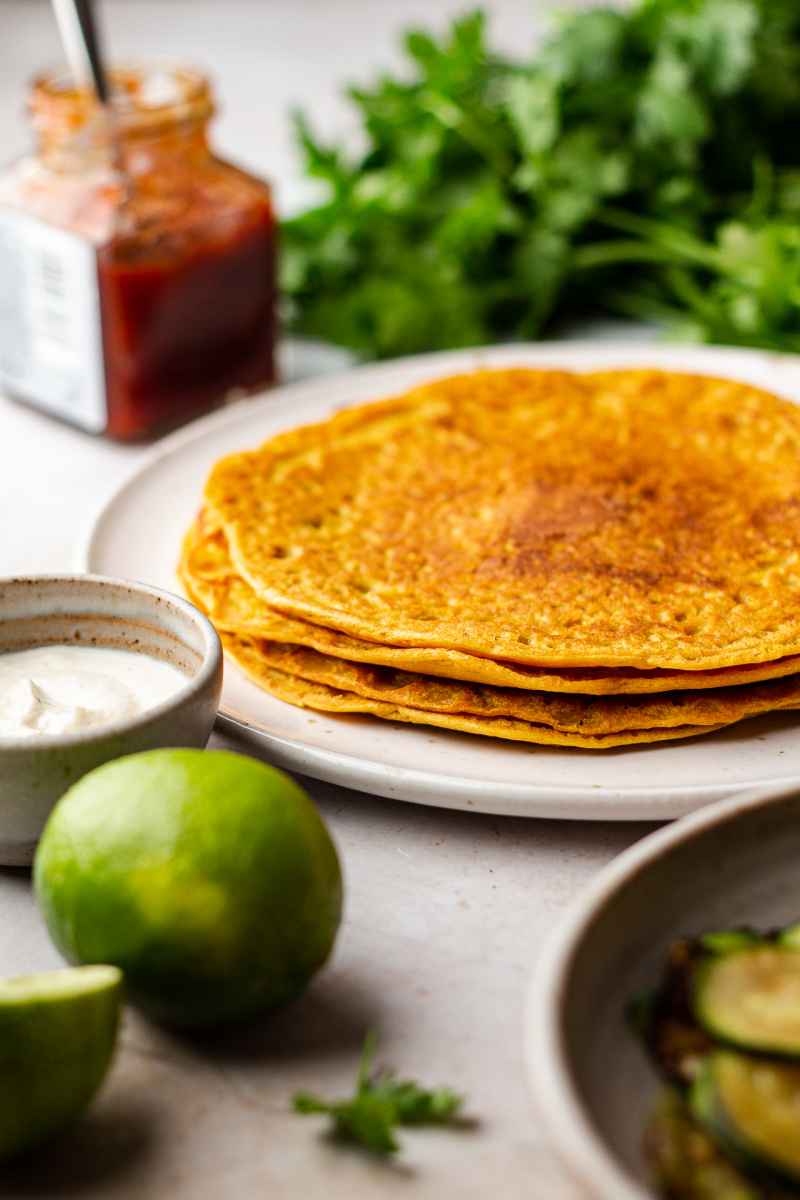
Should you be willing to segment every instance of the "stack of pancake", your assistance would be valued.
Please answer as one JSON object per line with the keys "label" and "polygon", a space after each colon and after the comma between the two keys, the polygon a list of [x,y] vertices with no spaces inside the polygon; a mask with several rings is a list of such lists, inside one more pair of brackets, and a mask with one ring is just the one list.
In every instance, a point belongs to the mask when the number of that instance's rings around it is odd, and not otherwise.
{"label": "stack of pancake", "polygon": [[595,749],[689,737],[771,710],[800,707],[800,411],[788,402],[739,382],[651,371],[622,371],[588,375],[518,369],[481,372],[433,382],[398,398],[339,413],[325,423],[296,430],[219,463],[207,483],[203,510],[186,539],[179,572],[189,595],[213,620],[231,657],[253,681],[284,701],[317,710],[358,713],[521,741]]}

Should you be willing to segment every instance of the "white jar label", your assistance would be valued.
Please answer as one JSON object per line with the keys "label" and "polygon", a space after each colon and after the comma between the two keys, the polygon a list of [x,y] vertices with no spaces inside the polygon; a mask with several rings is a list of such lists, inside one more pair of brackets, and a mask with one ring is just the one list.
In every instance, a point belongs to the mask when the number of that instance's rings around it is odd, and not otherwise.
{"label": "white jar label", "polygon": [[0,207],[0,383],[8,392],[93,433],[106,429],[107,417],[96,247],[90,240],[14,210]]}

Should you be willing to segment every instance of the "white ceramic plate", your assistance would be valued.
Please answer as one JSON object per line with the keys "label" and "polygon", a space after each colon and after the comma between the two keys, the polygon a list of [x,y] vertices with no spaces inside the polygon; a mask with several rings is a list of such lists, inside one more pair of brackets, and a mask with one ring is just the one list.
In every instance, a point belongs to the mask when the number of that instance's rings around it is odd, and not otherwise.
{"label": "white ceramic plate", "polygon": [[[448,807],[514,815],[584,819],[661,819],[679,816],[711,801],[766,783],[778,788],[800,780],[800,714],[782,714],[753,719],[717,733],[682,741],[602,751],[586,751],[522,744],[423,727],[389,723],[370,716],[319,714],[288,705],[259,690],[228,664],[219,721],[221,730],[262,751],[277,765],[379,795]],[[592,342],[512,345],[407,358],[281,388],[210,415],[164,440],[104,503],[79,547],[76,568],[176,589],[175,568],[184,531],[196,514],[207,473],[222,455],[255,446],[280,430],[323,419],[337,409],[396,394],[422,381],[484,366],[557,366],[579,371],[640,365],[736,378],[762,386],[800,403],[800,358],[746,350]]]}
{"label": "white ceramic plate", "polygon": [[777,794],[761,788],[689,816],[642,839],[601,870],[565,912],[543,945],[531,980],[526,1012],[524,1047],[528,1079],[546,1132],[565,1164],[590,1193],[605,1200],[655,1200],[642,1155],[642,1134],[647,1116],[662,1083],[624,1017],[630,999],[657,983],[663,970],[665,950],[673,939],[742,924],[770,930],[800,918],[800,795],[796,789]]}

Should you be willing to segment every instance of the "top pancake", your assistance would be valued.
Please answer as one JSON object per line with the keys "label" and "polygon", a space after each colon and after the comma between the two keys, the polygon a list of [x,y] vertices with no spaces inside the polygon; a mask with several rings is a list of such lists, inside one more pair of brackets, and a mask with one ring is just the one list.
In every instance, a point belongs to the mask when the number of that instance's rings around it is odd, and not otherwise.
{"label": "top pancake", "polygon": [[497,660],[447,649],[397,647],[361,639],[282,613],[264,603],[232,566],[225,533],[203,514],[186,535],[178,572],[190,599],[210,617],[219,632],[308,647],[324,654],[354,662],[386,666],[405,671],[482,684],[552,692],[602,695],[655,693],[676,690],[720,688],[786,676],[800,672],[800,656],[791,656],[770,662],[699,671],[623,668],[543,668]]}
{"label": "top pancake", "polygon": [[264,602],[287,613],[377,643],[454,650],[538,666],[700,670],[772,661],[800,650],[800,415],[794,405],[741,383],[650,371],[611,372],[583,377],[555,371],[484,371],[430,384],[397,399],[338,414],[327,422],[280,436],[257,451],[233,456],[216,466],[206,490],[207,501],[225,528],[235,568]]}

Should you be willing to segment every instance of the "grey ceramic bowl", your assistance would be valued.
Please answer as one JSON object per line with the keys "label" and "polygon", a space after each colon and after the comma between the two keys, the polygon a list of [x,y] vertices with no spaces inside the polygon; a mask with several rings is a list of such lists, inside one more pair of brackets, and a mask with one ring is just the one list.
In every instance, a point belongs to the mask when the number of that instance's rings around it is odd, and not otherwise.
{"label": "grey ceramic bowl", "polygon": [[760,790],[732,800],[718,802],[643,839],[604,868],[571,906],[544,946],[530,986],[525,1033],[525,1055],[530,1085],[545,1129],[567,1168],[591,1193],[606,1200],[649,1200],[653,1195],[641,1157],[641,1137],[646,1114],[661,1084],[625,1021],[625,1007],[632,996],[658,980],[667,944],[674,938],[741,923],[767,928],[800,919],[800,793],[796,788],[777,793]]}
{"label": "grey ceramic bowl", "polygon": [[211,733],[217,711],[222,681],[222,652],[219,637],[208,619],[185,599],[143,584],[91,575],[65,575],[0,580],[0,653],[51,644],[78,644],[123,649],[149,654],[176,666],[186,674],[186,683],[174,696],[141,715],[98,728],[56,736],[0,739],[0,865],[24,865],[30,863],[47,816],[64,791],[84,774],[107,760],[147,749],[171,746],[204,747]]}

